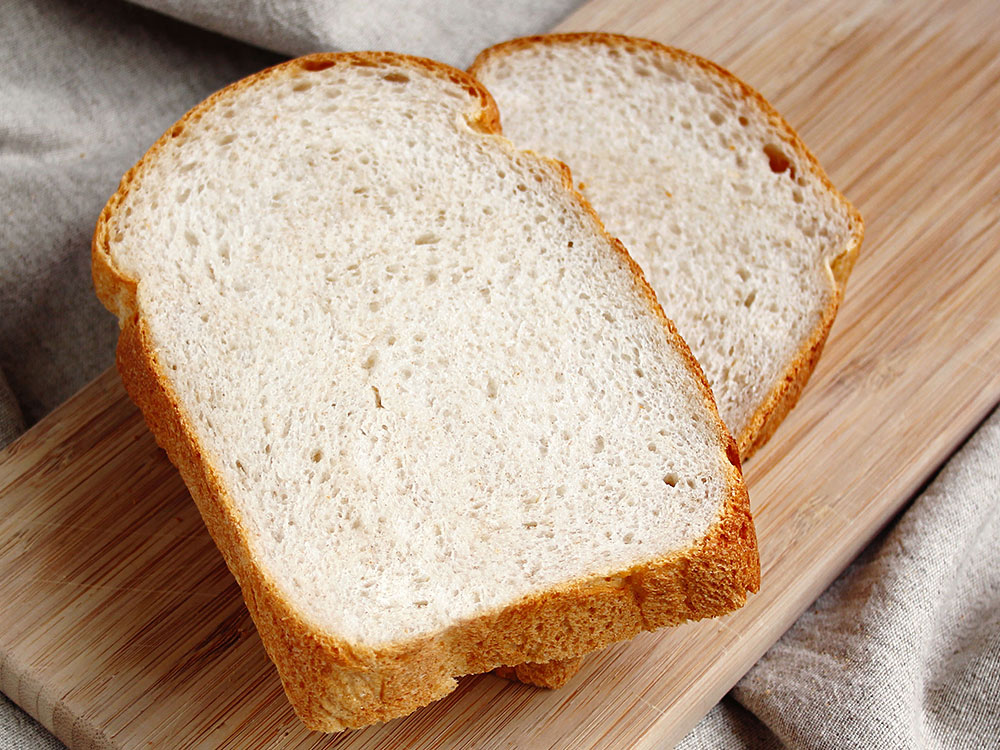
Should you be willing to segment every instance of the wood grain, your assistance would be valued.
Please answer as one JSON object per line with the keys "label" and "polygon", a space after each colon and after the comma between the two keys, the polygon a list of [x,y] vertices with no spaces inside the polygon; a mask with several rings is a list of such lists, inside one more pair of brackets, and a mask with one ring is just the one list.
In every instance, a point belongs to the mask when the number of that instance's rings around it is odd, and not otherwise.
{"label": "wood grain", "polygon": [[724,619],[642,636],[589,658],[580,674],[562,691],[541,691],[488,676],[464,678],[454,694],[402,720],[337,736],[310,734],[295,720],[238,593],[176,473],[157,448],[112,371],[102,376],[0,455],[0,688],[73,748],[178,747],[274,748],[505,747],[665,747],[679,739],[795,619],[1000,400],[1000,16],[993,2],[754,3],[617,2],[594,0],[561,25],[562,30],[602,29],[647,36],[713,58],[761,90],[789,119],[868,221],[868,235],[826,352],[802,400],[769,444],[746,466],[761,547],[763,588],[744,610]]}

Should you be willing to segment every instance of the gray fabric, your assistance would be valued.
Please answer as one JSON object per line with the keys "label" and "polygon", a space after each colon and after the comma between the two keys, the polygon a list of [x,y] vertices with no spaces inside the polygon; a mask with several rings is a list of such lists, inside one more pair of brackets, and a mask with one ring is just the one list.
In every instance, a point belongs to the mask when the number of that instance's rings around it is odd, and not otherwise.
{"label": "gray fabric", "polygon": [[763,723],[736,701],[731,695],[727,695],[697,724],[678,746],[678,750],[780,750],[782,745]]}
{"label": "gray fabric", "polygon": [[31,717],[22,711],[0,693],[0,750],[61,750],[65,746],[53,736],[43,727]]}
{"label": "gray fabric", "polygon": [[491,2],[483,0],[367,0],[361,3],[350,0],[140,0],[133,1],[192,23],[268,49],[295,55],[330,49],[383,49],[433,58],[464,69],[469,66],[479,51],[499,41],[549,30],[581,0],[502,0]]}
{"label": "gray fabric", "polygon": [[[113,361],[116,323],[94,299],[89,277],[89,240],[97,214],[123,173],[167,126],[212,90],[278,60],[276,56],[118,1],[14,0],[0,10],[0,197],[0,445],[61,402]],[[682,748],[1000,747],[1000,550],[994,541],[1000,528],[1000,415],[995,414],[894,528],[870,547],[682,743]],[[579,0],[480,5],[471,0],[350,3],[314,0],[143,0],[175,17],[289,54],[321,49],[385,48],[427,55],[464,67],[479,48],[506,37],[546,30]],[[57,741],[0,696],[0,749],[61,747]]]}
{"label": "gray fabric", "polygon": [[1000,413],[997,409],[890,531],[875,541],[742,679],[731,694],[744,708],[723,701],[679,746],[685,750],[773,747],[812,748],[1000,748],[1000,543]]}

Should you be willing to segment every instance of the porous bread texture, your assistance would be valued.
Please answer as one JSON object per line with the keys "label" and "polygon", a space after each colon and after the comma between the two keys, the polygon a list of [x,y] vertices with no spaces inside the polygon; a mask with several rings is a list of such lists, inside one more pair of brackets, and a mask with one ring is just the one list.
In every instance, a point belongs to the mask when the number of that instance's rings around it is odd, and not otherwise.
{"label": "porous bread texture", "polygon": [[212,96],[173,127],[127,176],[102,213],[94,238],[93,265],[97,293],[122,322],[118,361],[126,387],[185,480],[232,571],[296,711],[311,728],[333,731],[397,717],[452,691],[457,675],[523,662],[572,657],[650,628],[733,610],[759,582],[756,542],[734,444],[718,417],[700,371],[627,253],[607,236],[558,164],[515,149],[502,137],[490,95],[467,75],[430,61],[385,53],[312,55],[257,74]]}
{"label": "porous bread texture", "polygon": [[513,40],[483,51],[470,70],[496,97],[506,134],[515,144],[562,160],[572,168],[579,190],[587,197],[611,233],[623,241],[702,366],[723,416],[746,460],[767,439],[796,400],[819,355],[862,240],[863,225],[859,214],[833,186],[796,134],[759,94],[713,63],[652,41],[607,34],[563,34]]}

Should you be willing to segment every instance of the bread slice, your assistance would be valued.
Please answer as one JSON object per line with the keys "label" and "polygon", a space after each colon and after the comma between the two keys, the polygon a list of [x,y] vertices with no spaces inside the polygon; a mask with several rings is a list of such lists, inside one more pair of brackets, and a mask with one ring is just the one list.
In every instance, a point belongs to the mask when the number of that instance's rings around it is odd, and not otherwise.
{"label": "bread slice", "polygon": [[296,712],[311,729],[337,731],[401,716],[454,690],[458,676],[523,662],[573,657],[650,629],[733,610],[759,585],[756,542],[735,444],[719,418],[703,375],[626,251],[608,236],[560,164],[515,149],[500,135],[494,100],[471,76],[435,62],[388,53],[310,55],[259,73],[213,95],[170,129],[126,176],[99,218],[91,254],[97,295],[122,323],[117,362],[126,387],[182,476],[235,577]]}
{"label": "bread slice", "polygon": [[796,401],[817,360],[834,319],[864,234],[861,216],[834,187],[799,137],[761,95],[712,62],[652,41],[601,33],[579,33],[522,38],[482,51],[470,70],[496,97],[505,133],[515,144],[564,161],[611,234],[618,237],[639,264],[664,307],[700,363],[712,387],[721,415],[736,439],[744,460],[766,441]]}
{"label": "bread slice", "polygon": [[[697,56],[647,40],[595,32],[522,38],[483,51],[469,70],[496,96],[506,134],[515,144],[565,161],[610,233],[620,238],[642,268],[664,308],[691,347],[712,386],[722,417],[735,437],[744,460],[765,442],[794,404],[814,368],[832,324],[863,237],[862,217],[833,186],[799,137],[761,95],[718,66]],[[576,672],[574,664],[524,665],[516,671],[520,680],[557,688]]]}

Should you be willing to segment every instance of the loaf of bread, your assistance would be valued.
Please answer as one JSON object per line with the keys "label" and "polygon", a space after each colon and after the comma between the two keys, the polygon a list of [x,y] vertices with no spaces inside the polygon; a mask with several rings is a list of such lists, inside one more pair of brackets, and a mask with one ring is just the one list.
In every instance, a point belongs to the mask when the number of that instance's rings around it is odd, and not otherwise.
{"label": "loaf of bread", "polygon": [[171,128],[126,176],[100,216],[93,243],[93,274],[98,295],[121,323],[117,362],[126,387],[187,485],[233,574],[297,713],[310,728],[334,732],[403,715],[454,690],[457,676],[520,663],[568,659],[647,630],[732,611],[760,584],[756,541],[735,443],[719,417],[703,374],[627,252],[607,234],[560,164],[513,147],[500,133],[496,107],[488,92],[469,75],[434,62],[388,53],[310,55],[259,73],[212,96]]}
{"label": "loaf of bread", "polygon": [[[577,188],[588,198],[611,234],[621,239],[645,273],[664,308],[694,352],[712,387],[722,416],[737,441],[744,461],[767,440],[798,398],[815,365],[832,324],[863,237],[862,217],[833,186],[799,137],[762,96],[717,65],[693,55],[646,40],[597,32],[522,38],[482,51],[470,70],[496,97],[506,135],[518,145],[561,160],[572,168]],[[526,665],[517,671],[518,678],[545,687],[559,687],[577,670],[574,664]]]}

